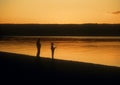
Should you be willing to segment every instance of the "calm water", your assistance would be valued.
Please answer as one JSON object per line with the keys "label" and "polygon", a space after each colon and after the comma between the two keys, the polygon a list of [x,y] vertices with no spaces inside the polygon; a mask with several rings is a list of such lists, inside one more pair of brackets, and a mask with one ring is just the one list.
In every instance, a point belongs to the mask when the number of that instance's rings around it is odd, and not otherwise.
{"label": "calm water", "polygon": [[[41,39],[41,53],[40,55],[44,57],[48,57],[51,58],[51,54],[50,43],[53,42],[54,42],[56,46],[55,53],[55,58],[58,59],[68,60],[93,63],[101,64],[106,65],[115,66],[119,66],[120,68],[120,37],[62,37],[58,36],[60,37],[40,37]],[[10,38],[4,38],[0,40],[0,51],[16,53],[25,54],[35,56],[36,54],[36,41],[38,37],[16,37],[12,38],[8,37]]]}

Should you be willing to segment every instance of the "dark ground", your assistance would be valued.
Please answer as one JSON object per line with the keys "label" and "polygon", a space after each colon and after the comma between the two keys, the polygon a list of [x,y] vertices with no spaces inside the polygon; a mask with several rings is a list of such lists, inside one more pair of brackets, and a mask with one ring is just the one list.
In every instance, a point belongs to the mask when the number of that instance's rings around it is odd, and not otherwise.
{"label": "dark ground", "polygon": [[[90,63],[76,62],[64,60],[57,60],[59,59],[52,60],[49,58],[45,58],[41,57],[40,59],[36,59],[35,57],[26,55],[3,52],[0,52],[0,75],[1,81],[5,80],[7,83],[7,80],[9,80],[14,82],[18,80],[20,80],[20,82],[25,81],[31,82],[38,83],[42,85],[47,84],[52,85],[52,84],[56,85],[61,84],[61,85],[65,84],[68,85],[70,84],[74,85],[78,84],[79,85],[83,83],[85,83],[82,85],[89,83],[87,84],[91,84],[95,83],[96,85],[100,84],[101,85],[107,84],[107,85],[111,84],[113,85],[117,85],[118,82],[119,84],[120,72],[120,67],[107,66],[103,65],[93,64]],[[40,83],[44,83],[45,84],[42,84]]]}

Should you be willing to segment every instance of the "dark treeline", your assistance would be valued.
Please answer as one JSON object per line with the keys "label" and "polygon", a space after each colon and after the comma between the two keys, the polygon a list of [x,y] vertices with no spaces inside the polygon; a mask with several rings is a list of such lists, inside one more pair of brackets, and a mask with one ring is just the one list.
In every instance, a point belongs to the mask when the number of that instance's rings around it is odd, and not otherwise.
{"label": "dark treeline", "polygon": [[0,35],[3,36],[120,36],[120,24],[0,24]]}

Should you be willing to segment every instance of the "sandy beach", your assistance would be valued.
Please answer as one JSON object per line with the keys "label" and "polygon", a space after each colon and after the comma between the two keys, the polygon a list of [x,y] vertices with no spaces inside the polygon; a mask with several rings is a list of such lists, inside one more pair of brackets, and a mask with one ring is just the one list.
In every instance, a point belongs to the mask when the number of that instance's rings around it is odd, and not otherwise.
{"label": "sandy beach", "polygon": [[119,67],[109,66],[94,64],[90,63],[78,62],[69,61],[65,60],[61,60],[57,59],[53,60],[49,58],[44,58],[42,57],[38,59],[35,57],[26,55],[11,53],[4,52],[0,52],[0,61],[1,75],[1,79],[9,80],[13,79],[12,80],[47,80],[51,81],[53,80],[57,82],[58,81],[71,81],[68,83],[75,81],[82,82],[83,80],[88,81],[101,81],[101,82],[105,81],[110,83],[111,81],[110,82],[111,79],[113,83],[113,80],[119,79],[120,75],[120,69]]}

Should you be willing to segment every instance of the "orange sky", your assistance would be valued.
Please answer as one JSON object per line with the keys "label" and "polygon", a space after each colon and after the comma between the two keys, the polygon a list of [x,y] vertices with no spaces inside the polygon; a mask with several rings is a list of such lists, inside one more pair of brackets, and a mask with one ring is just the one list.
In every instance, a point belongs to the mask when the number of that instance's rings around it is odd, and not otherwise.
{"label": "orange sky", "polygon": [[48,24],[74,24],[91,23],[112,23],[112,24],[116,23],[120,23],[120,0],[0,0],[0,23],[31,23]]}

